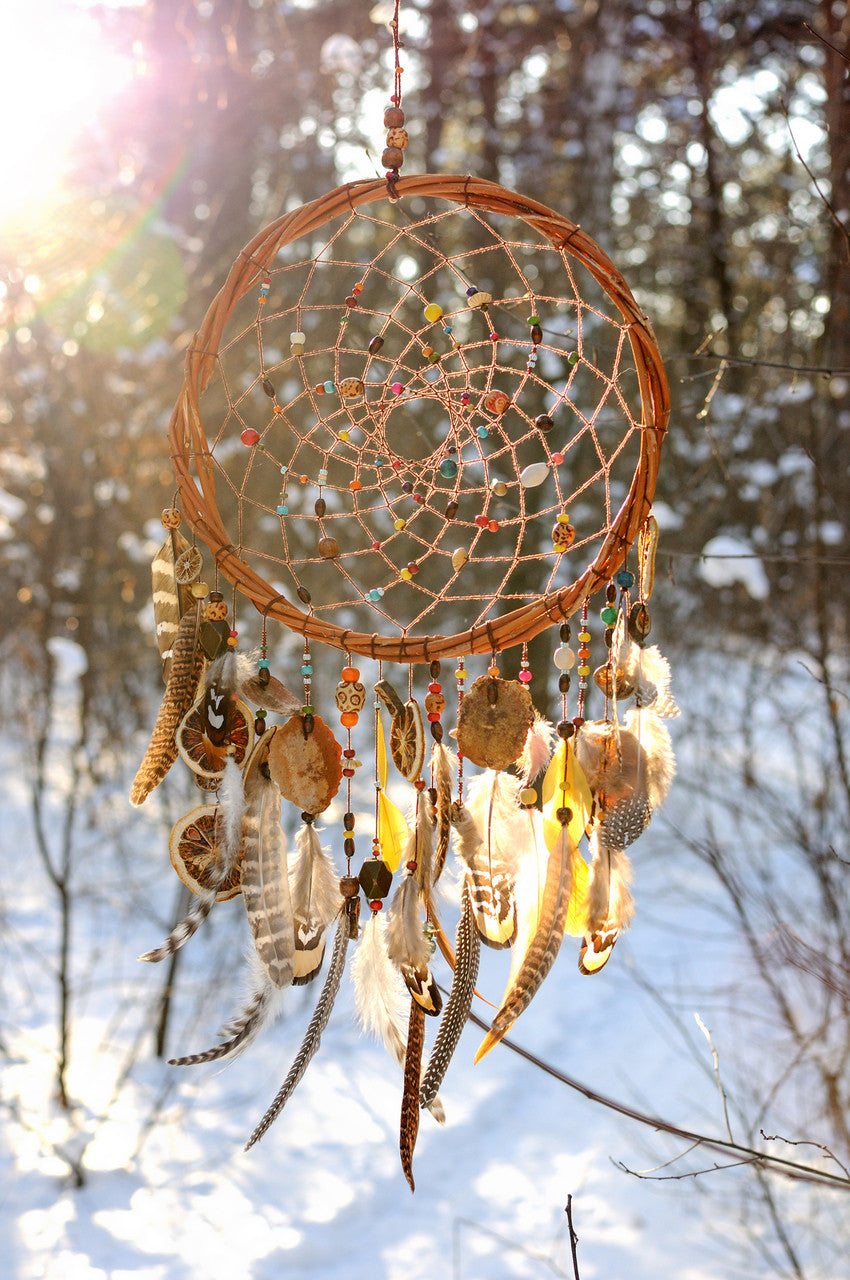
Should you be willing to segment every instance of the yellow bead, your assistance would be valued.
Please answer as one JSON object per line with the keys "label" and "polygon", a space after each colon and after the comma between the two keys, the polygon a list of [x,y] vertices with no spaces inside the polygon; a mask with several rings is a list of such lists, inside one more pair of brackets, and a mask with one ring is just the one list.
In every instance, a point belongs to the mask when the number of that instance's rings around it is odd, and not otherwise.
{"label": "yellow bead", "polygon": [[465,679],[468,673],[463,667],[459,667],[454,674],[456,679],[461,680]]}
{"label": "yellow bead", "polygon": [[411,571],[406,568],[400,571],[400,577],[405,580],[410,580],[412,577]]}
{"label": "yellow bead", "polygon": [[578,674],[582,677],[586,677],[590,672],[590,667],[587,665],[582,665],[578,667]]}
{"label": "yellow bead", "polygon": [[344,430],[338,431],[338,440],[345,442],[349,441],[350,437],[350,433]]}
{"label": "yellow bead", "polygon": [[404,529],[406,525],[406,521],[401,518],[394,520],[394,525],[395,529],[400,530]]}
{"label": "yellow bead", "polygon": [[529,806],[534,805],[537,799],[537,791],[533,788],[524,788],[520,793],[519,800],[522,805]]}
{"label": "yellow bead", "polygon": [[443,314],[443,309],[439,304],[431,303],[424,307],[424,315],[426,319],[431,322],[435,322],[441,318]]}
{"label": "yellow bead", "polygon": [[569,523],[569,517],[567,513],[560,513],[557,517],[557,522],[560,524],[565,524]]}

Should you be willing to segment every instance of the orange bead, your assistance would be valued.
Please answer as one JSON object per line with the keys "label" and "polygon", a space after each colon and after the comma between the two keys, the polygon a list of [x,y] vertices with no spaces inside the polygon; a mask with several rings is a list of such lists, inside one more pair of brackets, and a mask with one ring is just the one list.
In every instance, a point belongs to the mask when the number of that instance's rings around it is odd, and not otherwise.
{"label": "orange bead", "polygon": [[353,712],[343,712],[340,718],[342,726],[348,728],[355,726],[358,722],[359,717],[357,713]]}
{"label": "orange bead", "polygon": [[353,683],[359,680],[360,672],[356,667],[350,666],[346,666],[340,671],[341,679],[347,683]]}

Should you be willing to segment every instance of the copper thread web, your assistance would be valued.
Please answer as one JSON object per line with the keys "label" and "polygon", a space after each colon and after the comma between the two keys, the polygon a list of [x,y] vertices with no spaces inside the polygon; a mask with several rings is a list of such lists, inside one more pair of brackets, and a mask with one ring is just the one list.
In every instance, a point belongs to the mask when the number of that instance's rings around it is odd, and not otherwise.
{"label": "copper thread web", "polygon": [[[667,408],[666,384],[652,337],[621,276],[587,236],[558,215],[479,179],[398,179],[418,191],[408,207],[382,201],[377,213],[361,207],[384,195],[379,184],[354,184],[330,194],[337,218],[317,220],[297,242],[271,234],[258,257],[246,250],[237,267],[252,278],[229,303],[219,343],[199,342],[188,363],[189,393],[178,406],[172,430],[184,509],[202,537],[211,544],[207,507],[214,502],[220,570],[272,617],[282,600],[288,624],[354,652],[370,652],[366,637],[402,637],[395,651],[372,644],[371,652],[415,662],[429,657],[428,638],[459,632],[441,652],[481,651],[520,642],[570,612],[618,566],[648,511]],[[576,538],[563,555],[553,550],[552,527],[566,513]],[[527,489],[519,480],[523,469],[538,462],[547,468],[543,485]],[[462,182],[463,207],[452,189],[449,207],[420,199]],[[193,358],[202,362],[205,391],[194,412]],[[474,285],[494,295],[485,309],[470,307],[466,292]],[[346,379],[362,379],[365,393],[347,398],[338,391]],[[204,499],[183,466],[190,443]],[[506,633],[492,627],[518,607],[523,619]],[[557,244],[547,220],[542,233],[527,215],[542,209],[559,233]],[[485,406],[494,391],[510,398],[503,414]],[[290,354],[290,331],[307,335],[303,354]],[[258,306],[255,289],[268,271],[268,303]],[[503,231],[484,215],[494,207],[511,221]],[[441,320],[427,321],[423,308],[434,301],[444,308]],[[323,559],[319,540],[334,539],[340,554]],[[539,315],[543,339],[533,344],[528,318]],[[259,432],[260,444],[247,447],[239,441],[246,428]],[[424,647],[409,649],[406,638],[425,635]],[[535,425],[540,414],[552,418],[551,430]],[[469,557],[461,568],[451,562],[458,551]],[[445,517],[448,502],[459,504],[454,519]],[[367,347],[376,336],[384,345],[372,355]],[[262,390],[265,379],[275,388],[273,402]],[[479,527],[476,516],[498,527]]]}

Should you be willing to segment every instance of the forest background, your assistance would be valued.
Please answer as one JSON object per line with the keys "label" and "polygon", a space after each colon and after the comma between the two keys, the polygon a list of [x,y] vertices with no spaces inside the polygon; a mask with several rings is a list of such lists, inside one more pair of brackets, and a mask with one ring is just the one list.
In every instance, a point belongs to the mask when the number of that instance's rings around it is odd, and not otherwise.
{"label": "forest background", "polygon": [[[690,976],[646,956],[631,965],[628,981],[654,1008],[673,1041],[713,1076],[712,1060],[685,1020],[697,993],[728,1029],[719,1059],[730,1128],[744,1145],[764,1145],[762,1129],[829,1148],[822,1165],[840,1176],[850,1157],[850,905],[847,568],[850,563],[850,20],[845,3],[568,0],[509,4],[406,0],[402,8],[409,172],[475,172],[551,205],[584,227],[616,261],[652,321],[670,376],[674,408],[655,507],[662,528],[654,632],[679,673],[680,808],[653,833],[644,896],[664,930],[667,954],[698,948],[703,960]],[[387,7],[357,1],[150,0],[148,4],[72,5],[135,73],[68,149],[61,181],[34,213],[3,208],[0,247],[0,598],[3,707],[15,730],[7,756],[3,881],[2,1106],[38,1155],[85,1187],[90,1142],[131,1081],[140,1132],[168,1122],[174,1089],[157,1070],[175,1016],[214,1019],[197,970],[175,966],[164,985],[129,988],[98,1024],[115,1060],[109,1107],[82,1115],[71,1078],[98,983],[96,932],[104,918],[145,923],[148,937],[175,906],[161,888],[168,803],[134,833],[123,797],[159,692],[149,600],[149,562],[160,511],[172,498],[165,432],[188,342],[237,251],[264,223],[347,179],[378,172],[391,63]],[[732,1214],[731,1255],[747,1274],[838,1277],[850,1246],[840,1191],[780,1183],[756,1166],[748,1184],[714,1173],[711,1213]],[[208,947],[221,982],[231,982],[223,932]],[[25,875],[14,859],[19,845],[33,852]]]}

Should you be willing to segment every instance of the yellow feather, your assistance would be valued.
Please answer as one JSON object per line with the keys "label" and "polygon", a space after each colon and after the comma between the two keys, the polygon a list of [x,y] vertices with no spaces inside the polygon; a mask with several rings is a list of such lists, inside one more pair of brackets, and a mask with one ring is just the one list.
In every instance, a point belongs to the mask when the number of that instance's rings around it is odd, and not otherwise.
{"label": "yellow feather", "polygon": [[381,843],[381,857],[393,873],[397,870],[409,838],[409,829],[402,813],[388,798],[382,790],[378,794],[378,837]]}
{"label": "yellow feather", "polygon": [[553,757],[543,781],[542,794],[544,825],[544,838],[550,853],[559,840],[562,828],[556,816],[557,808],[568,807],[574,814],[567,827],[571,841],[576,845],[584,833],[592,808],[592,797],[585,774],[569,744],[562,740]]}

